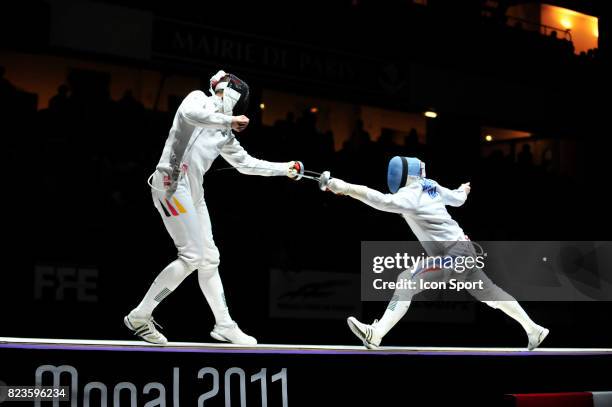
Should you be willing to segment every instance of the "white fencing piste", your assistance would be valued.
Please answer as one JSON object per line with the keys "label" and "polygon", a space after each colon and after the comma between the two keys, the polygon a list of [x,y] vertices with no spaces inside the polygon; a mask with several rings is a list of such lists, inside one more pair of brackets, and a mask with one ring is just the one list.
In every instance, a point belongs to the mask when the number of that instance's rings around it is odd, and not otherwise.
{"label": "white fencing piste", "polygon": [[64,349],[119,350],[125,350],[131,348],[135,350],[166,351],[185,351],[189,350],[211,352],[251,351],[255,353],[336,354],[395,354],[399,355],[422,354],[477,355],[544,355],[612,355],[612,348],[539,348],[528,353],[524,348],[510,348],[496,347],[486,348],[464,347],[384,347],[374,350],[369,350],[361,346],[324,345],[286,344],[260,344],[253,346],[243,346],[230,344],[187,342],[170,342],[164,346],[155,345],[142,341],[95,340],[85,339],[20,338],[12,337],[0,337],[0,348]]}

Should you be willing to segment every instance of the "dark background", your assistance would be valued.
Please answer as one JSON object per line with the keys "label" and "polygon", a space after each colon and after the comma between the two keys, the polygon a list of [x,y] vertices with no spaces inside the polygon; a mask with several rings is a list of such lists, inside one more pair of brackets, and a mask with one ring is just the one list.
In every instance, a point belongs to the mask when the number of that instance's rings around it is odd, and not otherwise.
{"label": "dark background", "polygon": [[[17,52],[117,64],[132,68],[201,76],[204,91],[210,76],[220,67],[244,77],[253,87],[251,126],[237,137],[252,155],[270,160],[302,160],[309,170],[329,170],[336,176],[385,191],[386,161],[398,154],[423,157],[430,177],[451,188],[470,180],[474,188],[465,206],[448,210],[474,240],[609,240],[608,193],[609,168],[610,18],[598,2],[556,1],[552,3],[599,17],[599,50],[575,55],[570,42],[507,25],[503,14],[514,1],[431,1],[425,6],[408,1],[314,1],[286,4],[216,5],[176,1],[164,6],[150,6],[148,2],[109,1],[105,3],[151,13],[154,21],[153,49],[164,49],[165,18],[202,25],[222,36],[247,35],[287,42],[289,51],[315,46],[318,54],[353,62],[354,75],[336,75],[323,69],[280,76],[244,62],[224,59],[133,58],[59,47],[49,38],[53,6],[45,1],[27,1],[2,5],[0,67],[6,55]],[[69,92],[47,109],[37,109],[37,95],[2,78],[0,119],[4,158],[3,195],[4,265],[0,279],[0,336],[130,339],[121,318],[138,303],[158,272],[175,257],[175,250],[154,208],[145,181],[157,163],[174,113],[145,108],[132,97],[112,101],[104,84],[109,74],[72,71],[65,76]],[[269,316],[269,270],[358,272],[361,240],[414,240],[406,223],[395,215],[377,212],[358,202],[319,191],[313,183],[278,178],[248,177],[232,171],[214,171],[227,165],[220,158],[203,182],[222,262],[220,269],[232,315],[244,330],[263,343],[357,343],[342,319],[275,319]],[[409,136],[402,145],[384,137],[374,142],[358,129],[339,151],[334,151],[332,134],[316,131],[317,115],[302,111],[274,126],[262,126],[257,108],[263,88],[412,112],[435,108],[439,118],[428,121],[426,145]],[[439,305],[420,303],[385,339],[385,344],[423,346],[525,346],[526,339],[519,325],[483,304],[464,303]],[[523,304],[534,319],[552,330],[545,347],[612,347],[612,305],[606,302],[534,303]],[[170,340],[206,341],[214,320],[192,274],[155,312]],[[551,163],[536,166],[528,153],[518,158],[498,152],[482,155],[480,127],[485,124],[531,131],[536,139],[556,140],[573,146]],[[384,303],[365,303],[362,315],[368,321],[382,314]],[[99,38],[118,35],[113,22],[101,20],[85,22],[109,28]],[[399,84],[404,77],[410,85],[386,90],[375,82],[382,77]],[[39,286],[36,277],[48,272],[50,286]],[[439,318],[439,308],[454,308],[450,316]],[[571,172],[563,171],[565,159],[575,163]]]}

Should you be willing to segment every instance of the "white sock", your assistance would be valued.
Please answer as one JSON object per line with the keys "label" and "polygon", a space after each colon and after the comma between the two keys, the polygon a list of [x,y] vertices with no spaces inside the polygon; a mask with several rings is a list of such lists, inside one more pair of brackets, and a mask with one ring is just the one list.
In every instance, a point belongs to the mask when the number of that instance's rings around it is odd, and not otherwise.
{"label": "white sock", "polygon": [[521,324],[526,333],[529,334],[539,327],[528,315],[526,312],[516,300],[512,301],[484,301],[485,303],[493,308],[499,309],[512,318]]}
{"label": "white sock", "polygon": [[387,334],[407,312],[412,301],[400,301],[394,297],[390,302],[384,314],[381,319],[377,323],[375,328],[381,337],[381,338]]}
{"label": "white sock", "polygon": [[214,315],[216,325],[223,326],[231,326],[234,322],[231,317],[226,302],[222,282],[218,270],[215,270],[211,275],[211,271],[198,271],[198,281],[201,289]]}
{"label": "white sock", "polygon": [[183,260],[177,259],[162,270],[150,287],[140,304],[129,314],[136,318],[146,318],[150,317],[153,311],[159,303],[171,293],[192,271]]}

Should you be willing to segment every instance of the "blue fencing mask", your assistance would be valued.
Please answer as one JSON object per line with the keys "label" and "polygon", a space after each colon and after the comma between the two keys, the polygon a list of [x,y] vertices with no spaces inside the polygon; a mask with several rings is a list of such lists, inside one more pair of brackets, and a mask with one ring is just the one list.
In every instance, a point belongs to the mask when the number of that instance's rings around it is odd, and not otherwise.
{"label": "blue fencing mask", "polygon": [[425,178],[425,163],[414,157],[394,156],[389,162],[387,176],[388,185],[389,189],[392,193],[396,193],[401,188],[407,185],[416,178]]}

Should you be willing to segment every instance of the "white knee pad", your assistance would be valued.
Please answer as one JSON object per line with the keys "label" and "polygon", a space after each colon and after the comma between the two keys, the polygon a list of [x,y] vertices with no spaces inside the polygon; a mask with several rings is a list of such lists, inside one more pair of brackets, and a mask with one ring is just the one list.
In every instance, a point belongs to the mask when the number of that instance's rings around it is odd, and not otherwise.
{"label": "white knee pad", "polygon": [[199,268],[203,262],[204,256],[202,252],[193,252],[179,253],[179,258],[185,265],[188,269],[190,273]]}
{"label": "white knee pad", "polygon": [[198,277],[202,277],[207,279],[213,276],[219,272],[219,256],[217,253],[217,256],[205,258],[203,262],[198,266]]}
{"label": "white knee pad", "polygon": [[201,260],[197,267],[199,275],[207,278],[213,275],[218,269],[220,262],[220,258],[218,250],[206,250]]}

